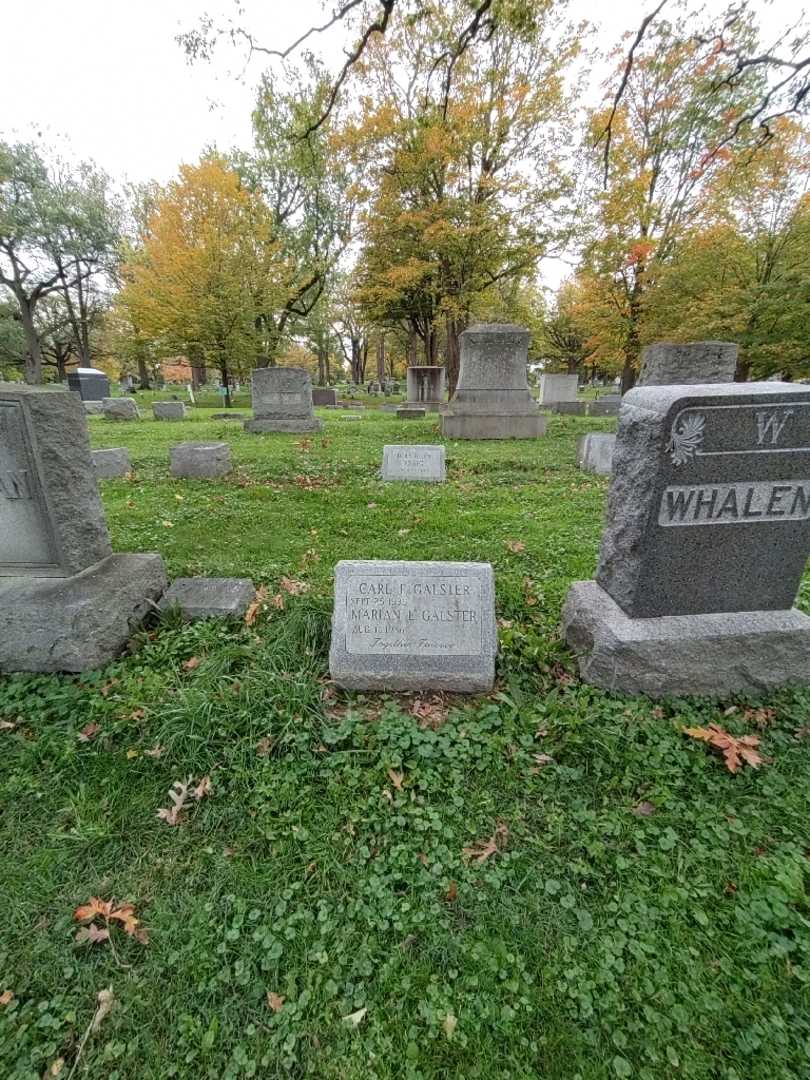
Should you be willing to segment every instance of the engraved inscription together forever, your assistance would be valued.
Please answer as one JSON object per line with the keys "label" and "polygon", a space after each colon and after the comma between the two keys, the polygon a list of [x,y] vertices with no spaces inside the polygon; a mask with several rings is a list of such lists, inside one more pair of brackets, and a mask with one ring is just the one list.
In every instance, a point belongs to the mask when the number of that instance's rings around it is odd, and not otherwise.
{"label": "engraved inscription together forever", "polygon": [[384,575],[365,574],[350,576],[346,591],[346,651],[357,654],[384,653],[425,655],[471,656],[480,654],[482,649],[481,602],[480,581],[471,576],[433,577],[420,580],[410,575]]}

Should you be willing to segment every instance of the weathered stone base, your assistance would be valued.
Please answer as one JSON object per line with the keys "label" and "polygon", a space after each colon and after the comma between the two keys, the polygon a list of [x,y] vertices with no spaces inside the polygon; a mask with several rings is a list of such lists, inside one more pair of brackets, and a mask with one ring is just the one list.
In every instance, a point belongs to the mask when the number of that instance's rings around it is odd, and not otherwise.
{"label": "weathered stone base", "polygon": [[401,406],[396,408],[396,414],[399,419],[424,419],[426,415],[426,409],[422,406],[417,407],[413,406]]}
{"label": "weathered stone base", "polygon": [[525,439],[537,438],[544,435],[546,430],[546,418],[540,414],[534,415],[503,415],[456,414],[448,412],[441,417],[441,431],[444,438],[468,440]]}
{"label": "weathered stone base", "polygon": [[162,612],[177,607],[185,620],[190,621],[212,617],[221,618],[241,618],[254,598],[256,590],[252,580],[244,578],[214,578],[196,577],[176,579],[164,594],[159,606]]}
{"label": "weathered stone base", "polygon": [[259,434],[277,432],[294,433],[319,432],[323,430],[323,421],[315,417],[310,418],[279,419],[253,419],[245,422],[244,428],[246,432]]}
{"label": "weathered stone base", "polygon": [[150,554],[113,554],[79,573],[67,578],[0,577],[0,672],[82,672],[103,666],[120,653],[133,633],[156,604],[168,584],[161,556]]}
{"label": "weathered stone base", "polygon": [[688,615],[635,619],[630,618],[595,581],[574,582],[566,599],[562,615],[563,632],[568,645],[576,655],[582,680],[610,691],[654,697],[697,695],[723,696],[739,693],[759,693],[785,685],[810,685],[810,618],[797,610]]}
{"label": "weathered stone base", "polygon": [[580,470],[600,475],[612,475],[612,461],[617,435],[609,433],[590,433],[580,437],[577,446],[577,463]]}
{"label": "weathered stone base", "polygon": [[446,403],[441,401],[419,401],[415,402],[405,402],[401,407],[409,409],[421,409],[427,412],[438,412],[446,407]]}

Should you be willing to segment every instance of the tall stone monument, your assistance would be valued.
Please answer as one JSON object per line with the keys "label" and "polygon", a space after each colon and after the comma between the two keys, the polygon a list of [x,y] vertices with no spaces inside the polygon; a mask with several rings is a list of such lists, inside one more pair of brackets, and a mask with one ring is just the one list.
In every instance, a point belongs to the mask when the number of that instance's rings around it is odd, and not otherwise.
{"label": "tall stone monument", "polygon": [[83,406],[79,396],[61,387],[46,388],[0,383],[0,662],[0,671],[82,671],[101,666],[117,655],[166,587],[166,574],[159,554],[112,554],[98,491]]}
{"label": "tall stone monument", "polygon": [[810,548],[810,387],[783,383],[638,387],[624,396],[613,462],[613,475],[596,580],[572,585],[562,616],[567,641],[578,655],[582,678],[605,688],[654,696],[751,692],[791,683],[810,683],[810,618],[792,608]]}
{"label": "tall stone monument", "polygon": [[310,374],[304,368],[290,367],[266,367],[255,369],[252,374],[252,401],[254,418],[245,422],[244,430],[253,433],[282,432],[314,432],[323,430],[323,422],[314,415]]}
{"label": "tall stone monument", "polygon": [[446,389],[446,373],[443,366],[410,366],[406,370],[406,390],[407,396],[406,407],[423,408],[427,411],[438,412],[444,405],[444,400]]}
{"label": "tall stone monument", "polygon": [[530,392],[527,379],[529,332],[523,328],[512,324],[475,324],[460,335],[461,355],[459,381],[454,395],[441,419],[442,435],[452,439],[516,439],[535,438],[544,435],[546,422]]}

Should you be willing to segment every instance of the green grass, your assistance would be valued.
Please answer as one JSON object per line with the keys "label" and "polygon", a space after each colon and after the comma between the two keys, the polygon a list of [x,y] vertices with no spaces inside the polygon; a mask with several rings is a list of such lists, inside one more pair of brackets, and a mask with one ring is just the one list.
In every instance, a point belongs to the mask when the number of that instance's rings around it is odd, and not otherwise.
{"label": "green grass", "polygon": [[[803,1080],[810,1074],[810,830],[808,823],[810,693],[784,691],[763,702],[624,699],[579,684],[556,627],[569,582],[594,574],[607,482],[575,470],[575,436],[614,422],[552,416],[547,438],[530,443],[448,443],[448,482],[443,485],[383,485],[376,477],[385,441],[439,441],[435,419],[406,423],[379,412],[356,422],[326,411],[323,437],[250,436],[197,410],[186,424],[90,422],[93,445],[130,447],[135,476],[102,485],[115,550],[160,550],[171,574],[249,575],[277,595],[283,575],[308,583],[310,590],[261,617],[255,626],[163,623],[140,635],[130,656],[84,678],[7,677],[0,682],[0,835],[2,839],[0,983],[16,995],[0,1012],[0,1077],[41,1078],[58,1058],[66,1080],[102,989],[112,985],[117,1004],[80,1052],[75,1078],[146,1080],[169,1077],[465,1078]],[[497,689],[478,700],[426,697],[413,716],[414,697],[337,694],[326,679],[332,574],[338,558],[485,559],[495,564],[501,643]],[[72,911],[92,895],[132,902],[151,935],[145,946],[115,931],[115,945],[75,945]],[[710,721],[759,734],[770,763],[735,776],[681,728]],[[175,481],[168,474],[168,446],[183,439],[227,439],[238,469],[223,482]],[[173,780],[210,775],[213,789],[175,829],[157,818]],[[479,865],[462,852],[503,824],[502,851]],[[278,1013],[267,1005],[268,990],[286,999]],[[90,722],[100,726],[91,742],[77,737]],[[356,1028],[341,1018],[367,1009]],[[648,817],[632,812],[643,801],[655,807]]]}

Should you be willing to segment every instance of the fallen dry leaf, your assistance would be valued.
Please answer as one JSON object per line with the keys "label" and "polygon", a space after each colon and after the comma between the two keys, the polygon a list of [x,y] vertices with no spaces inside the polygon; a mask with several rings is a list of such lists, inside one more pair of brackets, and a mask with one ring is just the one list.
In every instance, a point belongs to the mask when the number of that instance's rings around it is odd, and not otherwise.
{"label": "fallen dry leaf", "polygon": [[193,779],[190,775],[185,782],[178,780],[173,783],[168,793],[173,805],[169,808],[160,808],[157,812],[157,816],[171,826],[178,826],[182,812],[186,809],[189,797],[189,788]]}
{"label": "fallen dry leaf", "polygon": [[78,734],[79,741],[84,742],[90,742],[101,729],[99,724],[95,723],[88,723]]}
{"label": "fallen dry leaf", "polygon": [[565,687],[575,683],[575,679],[560,663],[556,662],[550,667],[550,673],[559,686]]}
{"label": "fallen dry leaf", "polygon": [[204,776],[193,790],[193,795],[195,800],[199,801],[210,793],[212,786],[210,776]]}
{"label": "fallen dry leaf", "polygon": [[273,740],[269,737],[262,737],[256,745],[256,750],[257,756],[264,757],[268,756],[272,750]]}
{"label": "fallen dry leaf", "polygon": [[286,999],[282,996],[272,991],[268,991],[266,997],[268,1006],[272,1009],[273,1012],[278,1013],[282,1008]]}
{"label": "fallen dry leaf", "polygon": [[463,857],[481,864],[493,855],[499,853],[501,849],[499,842],[505,842],[508,835],[508,828],[503,822],[499,822],[492,836],[486,840],[477,840],[473,844],[463,848]]}
{"label": "fallen dry leaf", "polygon": [[511,539],[503,541],[505,546],[510,552],[517,554],[522,553],[525,549],[525,543],[518,540]]}
{"label": "fallen dry leaf", "polygon": [[638,816],[651,816],[655,811],[655,806],[651,803],[647,801],[642,801],[633,807],[631,812]]}
{"label": "fallen dry leaf", "polygon": [[262,607],[267,600],[268,592],[266,586],[262,586],[256,590],[254,598],[248,606],[244,619],[246,625],[251,626],[254,624]]}
{"label": "fallen dry leaf", "polygon": [[550,755],[546,753],[541,753],[532,755],[533,759],[538,766],[542,767],[554,763],[554,758]]}
{"label": "fallen dry leaf", "polygon": [[279,583],[280,589],[290,595],[300,595],[309,591],[310,587],[309,583],[283,576]]}
{"label": "fallen dry leaf", "polygon": [[188,671],[192,671],[199,667],[201,662],[200,658],[196,656],[192,656],[181,664],[183,670]]}
{"label": "fallen dry leaf", "polygon": [[762,708],[745,708],[743,714],[743,718],[747,723],[752,723],[761,730],[764,729],[774,722],[776,718],[776,710],[772,708],[760,707]]}
{"label": "fallen dry leaf", "polygon": [[150,749],[143,752],[145,755],[156,759],[160,757],[165,751],[165,747],[157,744]]}
{"label": "fallen dry leaf", "polygon": [[99,992],[97,996],[98,1005],[91,1024],[91,1031],[97,1031],[103,1021],[109,1013],[115,1002],[112,986]]}
{"label": "fallen dry leaf", "polygon": [[285,606],[284,599],[281,593],[277,593],[271,598],[270,602],[272,606],[279,610],[283,610]]}
{"label": "fallen dry leaf", "polygon": [[105,928],[99,928],[93,923],[86,927],[83,927],[78,930],[74,938],[75,942],[80,944],[84,943],[95,944],[105,942],[110,938],[109,930]]}
{"label": "fallen dry leaf", "polygon": [[403,789],[404,774],[396,772],[393,768],[390,768],[386,771],[388,776],[396,790],[401,792]]}
{"label": "fallen dry leaf", "polygon": [[14,996],[13,992],[7,988],[0,996],[0,1006],[4,1007],[10,1003],[13,1000]]}
{"label": "fallen dry leaf", "polygon": [[429,860],[426,854],[422,852],[417,853],[418,860],[422,863],[423,866],[427,868],[429,865]]}
{"label": "fallen dry leaf", "polygon": [[456,902],[458,893],[457,884],[454,880],[451,881],[445,896],[445,900],[450,903]]}
{"label": "fallen dry leaf", "polygon": [[706,727],[683,728],[683,733],[693,738],[706,742],[712,747],[721,752],[724,758],[727,769],[732,773],[736,773],[743,762],[756,769],[764,762],[764,758],[756,749],[760,741],[757,736],[749,735],[734,737],[716,724],[711,723]]}
{"label": "fallen dry leaf", "polygon": [[61,1073],[65,1064],[65,1059],[59,1056],[51,1065],[48,1070],[47,1075],[50,1077],[58,1077]]}
{"label": "fallen dry leaf", "polygon": [[359,1025],[367,1014],[367,1007],[364,1007],[341,1018],[346,1023],[355,1028],[359,1026]]}
{"label": "fallen dry leaf", "polygon": [[458,1020],[452,1013],[448,1013],[443,1022],[443,1029],[448,1039],[452,1039],[457,1026]]}

